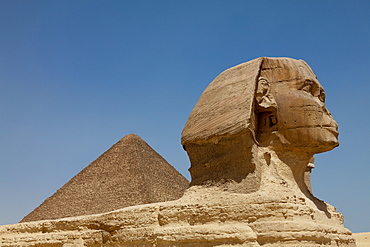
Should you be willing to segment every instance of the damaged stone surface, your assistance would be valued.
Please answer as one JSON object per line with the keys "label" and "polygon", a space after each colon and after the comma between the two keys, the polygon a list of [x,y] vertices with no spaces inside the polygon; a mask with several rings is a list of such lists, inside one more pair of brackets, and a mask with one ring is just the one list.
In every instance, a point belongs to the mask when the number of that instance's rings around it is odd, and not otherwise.
{"label": "damaged stone surface", "polygon": [[345,246],[355,246],[350,231],[342,227],[342,216],[332,207],[328,207],[326,212],[317,210],[303,194],[287,193],[283,199],[279,194],[287,191],[277,191],[263,190],[258,193],[244,194],[228,192],[216,187],[209,187],[195,186],[187,190],[182,198],[176,201],[134,206],[103,214],[74,217],[56,220],[48,220],[22,223],[0,227],[0,240],[1,246],[56,246],[64,247],[71,246],[317,246],[322,245]]}
{"label": "damaged stone surface", "polygon": [[313,166],[313,155],[331,150],[338,145],[337,125],[325,105],[325,91],[310,68],[304,61],[287,58],[259,58],[229,69],[220,74],[204,91],[189,118],[182,133],[182,143],[189,156],[191,163],[190,173],[192,177],[191,186],[179,200],[129,207],[102,214],[60,219],[22,223],[0,227],[0,242],[2,246],[175,246],[262,246],[266,247],[285,246],[356,246],[352,233],[343,226],[343,217],[334,207],[315,197],[312,193],[310,181],[310,173]]}

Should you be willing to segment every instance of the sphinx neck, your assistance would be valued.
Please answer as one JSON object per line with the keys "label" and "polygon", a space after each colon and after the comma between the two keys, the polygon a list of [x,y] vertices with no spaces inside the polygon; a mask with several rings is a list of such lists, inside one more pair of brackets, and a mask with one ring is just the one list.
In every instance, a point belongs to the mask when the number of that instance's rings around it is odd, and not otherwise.
{"label": "sphinx neck", "polygon": [[262,168],[261,188],[265,188],[273,186],[276,188],[292,190],[296,190],[300,191],[308,197],[312,196],[305,181],[305,174],[307,171],[307,166],[309,162],[312,157],[312,154],[307,153],[295,150],[275,150],[269,147],[258,147],[258,159]]}

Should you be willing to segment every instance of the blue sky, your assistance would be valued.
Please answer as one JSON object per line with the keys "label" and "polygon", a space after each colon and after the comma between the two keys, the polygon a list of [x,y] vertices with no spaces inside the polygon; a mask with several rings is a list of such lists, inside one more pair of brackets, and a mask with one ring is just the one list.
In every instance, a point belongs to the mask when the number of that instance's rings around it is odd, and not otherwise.
{"label": "blue sky", "polygon": [[46,199],[71,178],[127,134],[134,133],[140,136],[188,179],[189,161],[180,144],[181,133],[188,116],[205,87],[222,71],[237,64],[262,56],[283,56],[304,59],[313,69],[327,93],[327,105],[339,125],[341,146],[332,151],[316,156],[316,165],[312,177],[314,195],[334,205],[345,217],[345,226],[355,232],[370,231],[370,151],[368,145],[370,138],[369,124],[370,58],[370,1],[215,1],[128,1],[60,0],[4,1],[0,2],[0,185],[0,224],[16,223]]}

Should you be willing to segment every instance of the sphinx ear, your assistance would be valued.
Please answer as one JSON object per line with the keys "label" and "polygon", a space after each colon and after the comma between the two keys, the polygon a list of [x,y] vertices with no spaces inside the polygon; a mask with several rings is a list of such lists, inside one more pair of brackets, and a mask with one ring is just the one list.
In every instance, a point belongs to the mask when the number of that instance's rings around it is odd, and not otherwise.
{"label": "sphinx ear", "polygon": [[257,85],[257,89],[255,94],[255,98],[259,107],[261,111],[275,111],[277,108],[276,102],[273,96],[270,91],[270,84],[268,80],[264,77],[259,77],[258,80]]}
{"label": "sphinx ear", "polygon": [[[257,114],[258,128],[258,142],[270,141],[271,135],[269,135],[273,132],[278,135],[280,133],[276,131],[277,127],[278,120],[276,115],[277,109],[277,105],[272,93],[271,92],[271,86],[268,80],[264,77],[259,77],[257,83],[257,87],[255,95],[256,107],[255,109]],[[281,140],[280,136],[277,137]],[[268,134],[267,136],[263,134]]]}

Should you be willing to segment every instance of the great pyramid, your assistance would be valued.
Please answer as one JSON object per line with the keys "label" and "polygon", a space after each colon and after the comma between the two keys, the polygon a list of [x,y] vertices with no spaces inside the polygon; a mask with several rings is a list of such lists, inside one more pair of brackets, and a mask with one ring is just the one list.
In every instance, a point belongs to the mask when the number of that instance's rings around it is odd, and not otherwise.
{"label": "great pyramid", "polygon": [[156,152],[143,140],[139,136],[132,134],[126,136],[99,157],[85,168],[29,214],[23,218],[21,222],[25,222],[48,219],[56,219],[73,216],[95,214],[111,211],[125,207],[136,205],[173,200],[180,198],[183,194],[184,190],[188,188],[189,182],[162,157]]}

